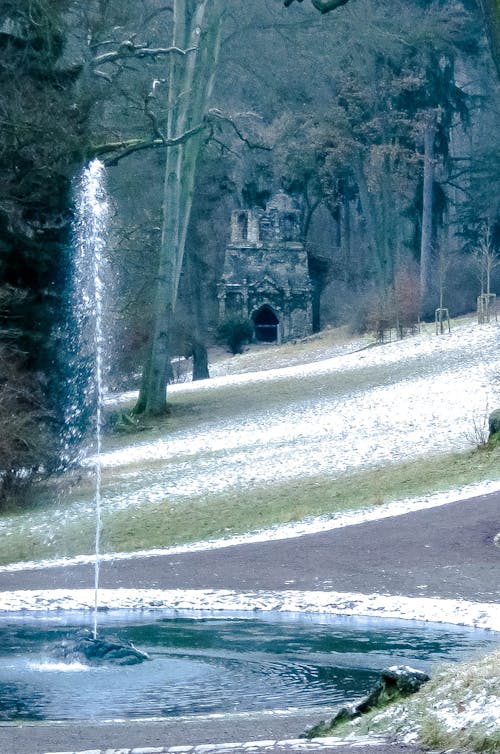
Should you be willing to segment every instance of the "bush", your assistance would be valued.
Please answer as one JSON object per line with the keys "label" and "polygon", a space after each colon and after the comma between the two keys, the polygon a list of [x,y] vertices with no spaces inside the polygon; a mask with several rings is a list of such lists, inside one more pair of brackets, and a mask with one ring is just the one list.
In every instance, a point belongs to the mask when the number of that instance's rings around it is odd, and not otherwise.
{"label": "bush", "polygon": [[36,377],[25,370],[22,357],[16,349],[0,344],[0,444],[0,510],[13,505],[20,505],[34,481],[49,472],[58,458],[57,445],[52,419]]}
{"label": "bush", "polygon": [[379,341],[383,342],[394,333],[401,339],[418,331],[420,301],[419,296],[419,282],[416,269],[409,261],[401,266],[396,275],[393,286],[385,290],[375,288],[369,289],[361,301],[356,323],[359,331],[368,331],[373,333]]}
{"label": "bush", "polygon": [[253,336],[253,325],[248,319],[232,318],[226,320],[220,324],[217,330],[217,340],[221,343],[226,344],[233,355],[242,353],[244,346],[252,340]]}

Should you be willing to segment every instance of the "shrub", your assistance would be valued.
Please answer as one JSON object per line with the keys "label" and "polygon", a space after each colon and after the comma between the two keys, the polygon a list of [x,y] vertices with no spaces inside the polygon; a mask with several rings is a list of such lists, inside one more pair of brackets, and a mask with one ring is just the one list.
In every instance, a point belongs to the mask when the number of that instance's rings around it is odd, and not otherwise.
{"label": "shrub", "polygon": [[57,441],[53,431],[52,420],[36,377],[23,369],[23,358],[15,348],[0,344],[0,443],[0,510],[9,506],[21,504],[34,480],[50,471],[57,457]]}
{"label": "shrub", "polygon": [[230,318],[222,322],[217,329],[217,340],[221,343],[226,344],[233,355],[242,353],[244,346],[252,340],[253,336],[253,325],[249,320],[240,318]]}

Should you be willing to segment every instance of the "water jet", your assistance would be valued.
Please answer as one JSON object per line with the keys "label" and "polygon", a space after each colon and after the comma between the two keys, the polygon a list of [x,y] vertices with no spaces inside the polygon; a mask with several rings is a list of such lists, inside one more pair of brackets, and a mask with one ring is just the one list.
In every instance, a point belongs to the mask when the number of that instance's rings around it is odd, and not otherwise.
{"label": "water jet", "polygon": [[102,426],[104,395],[103,365],[104,351],[103,318],[103,270],[108,208],[108,203],[105,188],[105,175],[103,163],[95,159],[84,169],[77,188],[76,201],[74,276],[74,317],[77,329],[76,344],[81,364],[77,374],[85,404],[72,413],[72,425],[82,419],[81,414],[89,410],[88,403],[93,407],[93,433],[94,451],[92,463],[94,470],[95,487],[94,496],[95,518],[95,543],[94,582],[95,600],[93,616],[93,637],[97,638],[97,630],[101,521],[101,483]]}
{"label": "water jet", "polygon": [[74,320],[76,324],[76,349],[80,362],[76,372],[76,379],[80,382],[78,389],[83,398],[83,405],[79,406],[72,401],[69,412],[69,434],[78,435],[77,424],[84,422],[89,411],[91,416],[93,454],[91,459],[85,458],[86,464],[91,463],[94,473],[95,544],[94,551],[94,602],[92,635],[79,635],[72,643],[72,648],[66,647],[75,656],[96,662],[100,661],[128,664],[141,662],[148,658],[146,654],[128,644],[98,636],[100,549],[102,518],[102,441],[104,394],[104,361],[105,349],[104,326],[104,283],[103,274],[109,209],[105,186],[105,167],[99,160],[93,160],[83,171],[76,192],[75,246],[73,287],[74,297]]}

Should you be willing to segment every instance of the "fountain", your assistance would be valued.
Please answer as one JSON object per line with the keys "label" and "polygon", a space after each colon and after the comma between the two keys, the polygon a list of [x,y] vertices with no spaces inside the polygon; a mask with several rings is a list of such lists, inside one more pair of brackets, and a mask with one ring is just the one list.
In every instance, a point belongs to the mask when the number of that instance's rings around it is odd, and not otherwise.
{"label": "fountain", "polygon": [[[384,667],[411,662],[427,670],[434,660],[462,660],[474,651],[491,649],[499,644],[497,634],[443,626],[430,627],[403,622],[377,621],[276,614],[260,617],[235,615],[195,617],[159,607],[124,614],[117,610],[99,613],[99,579],[101,523],[101,457],[104,383],[103,272],[108,205],[104,185],[104,167],[94,161],[85,169],[78,187],[74,270],[75,318],[78,324],[75,346],[81,355],[75,378],[85,399],[80,404],[71,400],[69,437],[77,438],[79,425],[92,424],[92,465],[95,482],[95,519],[94,597],[92,630],[86,629],[89,614],[57,611],[41,619],[23,614],[0,622],[0,721],[47,720],[100,720],[109,718],[178,717],[189,713],[216,714],[284,711],[311,722],[370,691]],[[148,654],[135,648],[133,641],[148,649]]]}
{"label": "fountain", "polygon": [[92,634],[81,630],[70,643],[66,642],[62,648],[63,656],[81,657],[92,662],[102,661],[120,664],[134,664],[150,658],[129,643],[98,637],[99,583],[101,526],[101,502],[102,471],[101,467],[104,390],[104,357],[105,345],[103,321],[104,282],[103,278],[105,243],[109,211],[105,185],[105,172],[103,164],[95,159],[84,169],[76,191],[75,247],[73,283],[74,319],[76,328],[74,348],[77,354],[74,380],[78,384],[72,392],[81,394],[81,401],[71,399],[68,414],[69,439],[83,439],[85,424],[91,424],[92,442],[88,444],[93,450],[92,464],[94,475],[95,540],[94,555],[94,601]]}
{"label": "fountain", "polygon": [[101,519],[101,463],[103,400],[104,395],[103,368],[104,341],[103,334],[103,281],[102,277],[108,210],[108,203],[105,188],[104,164],[94,159],[83,172],[77,190],[75,236],[75,317],[78,329],[77,342],[84,361],[91,367],[78,376],[84,383],[83,392],[87,402],[92,402],[95,409],[93,426],[95,446],[94,460],[95,480],[95,490],[94,494],[96,527],[95,535],[94,588],[93,638],[97,638]]}

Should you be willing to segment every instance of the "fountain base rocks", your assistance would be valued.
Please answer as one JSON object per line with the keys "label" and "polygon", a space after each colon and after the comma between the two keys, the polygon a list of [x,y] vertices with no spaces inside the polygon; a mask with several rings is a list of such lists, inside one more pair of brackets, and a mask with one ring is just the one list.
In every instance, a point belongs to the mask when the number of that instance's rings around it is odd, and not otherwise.
{"label": "fountain base rocks", "polygon": [[102,638],[87,630],[81,630],[73,640],[64,640],[58,648],[57,653],[59,657],[63,657],[66,661],[75,662],[82,662],[94,665],[106,663],[122,666],[138,664],[150,659],[148,654],[138,649],[130,642],[125,642],[112,638]]}
{"label": "fountain base rocks", "polygon": [[424,672],[407,666],[393,666],[381,671],[380,678],[370,693],[357,703],[342,707],[330,721],[322,721],[305,732],[304,738],[315,738],[331,734],[338,725],[354,719],[376,707],[385,705],[397,698],[407,696],[417,692],[423,684],[430,680],[430,676]]}

